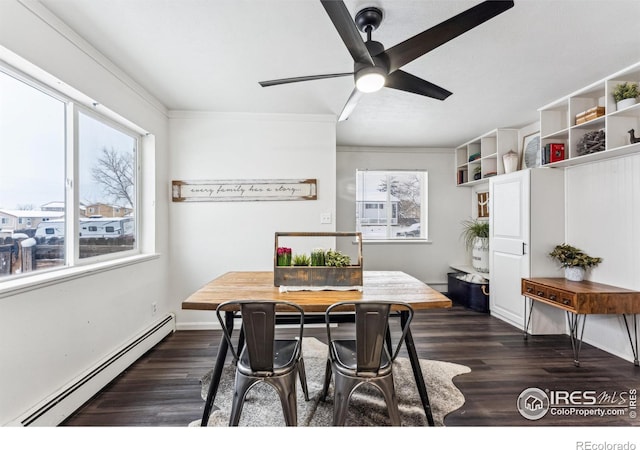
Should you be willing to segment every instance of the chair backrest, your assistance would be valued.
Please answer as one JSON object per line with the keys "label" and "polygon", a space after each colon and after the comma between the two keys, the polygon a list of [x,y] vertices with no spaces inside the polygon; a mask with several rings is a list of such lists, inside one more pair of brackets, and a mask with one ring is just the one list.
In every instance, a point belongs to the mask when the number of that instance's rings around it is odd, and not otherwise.
{"label": "chair backrest", "polygon": [[221,312],[226,311],[239,311],[241,315],[244,337],[244,344],[247,348],[251,370],[255,372],[266,373],[273,372],[274,366],[274,351],[276,316],[277,311],[289,314],[293,313],[299,317],[299,338],[301,343],[303,334],[304,314],[303,309],[294,303],[279,301],[247,300],[243,301],[231,301],[220,304],[216,309],[216,313],[223,330],[224,335],[235,360],[238,361],[238,353],[231,340],[231,335],[222,317]]}
{"label": "chair backrest", "polygon": [[326,312],[327,333],[329,341],[332,341],[330,326],[331,316],[339,310],[343,311],[351,306],[355,311],[356,364],[358,373],[374,373],[381,367],[381,360],[385,347],[385,341],[388,330],[388,322],[392,307],[396,310],[408,312],[407,320],[402,328],[401,336],[398,341],[393,352],[389,357],[391,361],[395,360],[399,352],[413,317],[413,309],[408,303],[391,301],[361,302],[340,302],[329,307]]}

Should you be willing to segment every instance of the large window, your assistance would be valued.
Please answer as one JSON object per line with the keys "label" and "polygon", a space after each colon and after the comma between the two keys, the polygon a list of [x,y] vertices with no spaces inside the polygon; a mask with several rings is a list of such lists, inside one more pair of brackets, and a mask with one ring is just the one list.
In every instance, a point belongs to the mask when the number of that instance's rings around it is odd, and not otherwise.
{"label": "large window", "polygon": [[32,80],[8,67],[0,66],[0,282],[18,275],[60,267],[71,266],[127,256],[138,252],[136,184],[137,180],[139,133],[112,121],[90,108],[85,107],[52,88]]}
{"label": "large window", "polygon": [[363,239],[372,240],[427,240],[427,171],[389,171],[357,170],[356,175],[356,230],[363,233]]}

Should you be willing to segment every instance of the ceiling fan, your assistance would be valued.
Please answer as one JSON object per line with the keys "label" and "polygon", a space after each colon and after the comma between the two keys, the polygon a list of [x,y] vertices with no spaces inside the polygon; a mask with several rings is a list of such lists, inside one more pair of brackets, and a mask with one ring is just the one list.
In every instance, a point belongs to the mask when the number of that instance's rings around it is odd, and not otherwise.
{"label": "ceiling fan", "polygon": [[[485,1],[386,50],[382,44],[371,39],[372,32],[378,28],[383,18],[382,10],[374,7],[367,7],[358,12],[353,20],[343,1],[339,0],[320,0],[330,18],[355,62],[353,72],[325,74],[280,79],[258,82],[263,87],[273,86],[282,84],[354,75],[356,85],[339,116],[339,122],[347,119],[364,93],[375,92],[383,87],[387,87],[441,100],[445,100],[452,92],[401,70],[401,67],[445,43],[500,14],[514,6],[514,1]],[[367,42],[363,41],[359,31],[366,34]]]}

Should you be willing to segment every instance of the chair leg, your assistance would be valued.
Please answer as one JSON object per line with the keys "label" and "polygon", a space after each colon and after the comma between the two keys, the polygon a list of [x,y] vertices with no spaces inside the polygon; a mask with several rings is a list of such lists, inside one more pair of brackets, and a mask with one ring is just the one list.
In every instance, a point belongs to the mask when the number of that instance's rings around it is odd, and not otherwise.
{"label": "chair leg", "polygon": [[305,369],[304,360],[302,356],[300,356],[297,368],[297,370],[299,377],[304,396],[305,401],[309,401],[309,395]]}
{"label": "chair leg", "polygon": [[326,367],[325,372],[325,376],[324,383],[321,395],[320,400],[324,402],[328,393],[328,391],[331,379],[332,373],[331,360],[327,359]]}
{"label": "chair leg", "polygon": [[387,407],[390,420],[392,426],[401,426],[401,420],[399,412],[398,401],[394,386],[393,376],[391,375],[373,381],[383,394]]}
{"label": "chair leg", "polygon": [[244,401],[247,393],[254,385],[260,381],[260,380],[246,376],[237,372],[236,373],[234,391],[233,395],[232,406],[229,423],[229,426],[238,426],[243,407]]}
{"label": "chair leg", "polygon": [[272,386],[273,386],[279,395],[283,411],[286,426],[297,426],[297,406],[296,383],[296,371],[294,370],[289,373],[282,376],[267,378],[263,380]]}
{"label": "chair leg", "polygon": [[344,426],[346,421],[350,397],[355,388],[362,383],[362,380],[355,378],[343,376],[336,370],[334,377],[334,399],[333,422],[333,426]]}

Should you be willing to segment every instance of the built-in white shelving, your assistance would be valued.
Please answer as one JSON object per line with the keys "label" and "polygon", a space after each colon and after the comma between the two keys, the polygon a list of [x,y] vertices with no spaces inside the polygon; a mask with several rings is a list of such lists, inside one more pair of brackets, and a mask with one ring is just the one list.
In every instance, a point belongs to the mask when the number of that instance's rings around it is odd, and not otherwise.
{"label": "built-in white shelving", "polygon": [[514,129],[495,129],[456,148],[456,184],[459,186],[471,186],[482,183],[487,183],[490,176],[499,175],[505,173],[503,161],[503,156],[511,150],[518,152],[518,131]]}
{"label": "built-in white shelving", "polygon": [[[564,167],[626,155],[640,151],[640,143],[631,144],[629,131],[633,129],[636,137],[640,135],[640,102],[618,111],[612,93],[616,85],[623,82],[640,82],[640,62],[549,104],[539,109],[540,117],[541,151],[544,151],[545,144],[562,143],[565,147],[565,160],[544,164],[544,167]],[[605,142],[603,150],[592,153],[585,153],[583,148],[579,144],[586,134],[604,130]],[[576,123],[576,115],[595,107],[605,107],[604,115],[582,123]]]}

